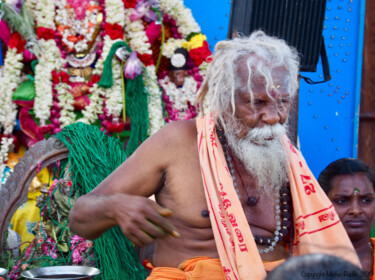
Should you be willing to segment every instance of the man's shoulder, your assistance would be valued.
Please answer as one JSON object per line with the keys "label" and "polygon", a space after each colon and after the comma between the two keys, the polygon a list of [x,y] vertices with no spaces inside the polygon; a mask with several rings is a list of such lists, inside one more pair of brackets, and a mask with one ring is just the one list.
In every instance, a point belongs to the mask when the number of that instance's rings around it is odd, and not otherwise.
{"label": "man's shoulder", "polygon": [[180,120],[182,121],[171,122],[161,129],[160,134],[161,134],[172,141],[175,140],[179,140],[179,141],[191,139],[196,139],[197,135],[196,122],[195,120]]}

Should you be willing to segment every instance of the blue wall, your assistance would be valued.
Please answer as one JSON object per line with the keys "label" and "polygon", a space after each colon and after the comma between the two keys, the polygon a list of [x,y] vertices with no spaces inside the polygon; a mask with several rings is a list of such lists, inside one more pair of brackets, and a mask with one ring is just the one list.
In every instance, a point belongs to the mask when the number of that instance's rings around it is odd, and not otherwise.
{"label": "blue wall", "polygon": [[[298,131],[301,150],[314,174],[318,176],[322,169],[332,161],[342,157],[357,157],[359,103],[362,61],[362,55],[365,0],[327,0],[324,28],[323,32],[329,60],[332,80],[326,83],[314,85],[310,85],[301,79],[299,98],[299,114]],[[205,34],[212,49],[216,42],[227,38],[231,1],[217,0],[185,0],[185,5],[191,9],[195,18],[200,25],[203,33]],[[309,77],[314,81],[323,80],[322,74],[321,63],[319,62],[317,73],[302,73],[302,75]]]}

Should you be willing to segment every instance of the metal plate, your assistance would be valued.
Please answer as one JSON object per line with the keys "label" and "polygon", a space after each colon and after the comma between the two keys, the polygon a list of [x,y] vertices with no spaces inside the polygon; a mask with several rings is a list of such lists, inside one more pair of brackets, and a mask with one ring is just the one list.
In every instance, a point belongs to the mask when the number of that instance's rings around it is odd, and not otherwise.
{"label": "metal plate", "polygon": [[8,272],[6,269],[2,268],[0,268],[0,277],[6,277],[7,276],[7,272]]}
{"label": "metal plate", "polygon": [[46,279],[59,280],[63,279],[66,280],[88,280],[93,279],[93,277],[100,274],[100,270],[96,268],[92,267],[82,266],[54,266],[52,267],[42,267],[22,272],[21,276],[26,279],[37,280],[42,280]]}

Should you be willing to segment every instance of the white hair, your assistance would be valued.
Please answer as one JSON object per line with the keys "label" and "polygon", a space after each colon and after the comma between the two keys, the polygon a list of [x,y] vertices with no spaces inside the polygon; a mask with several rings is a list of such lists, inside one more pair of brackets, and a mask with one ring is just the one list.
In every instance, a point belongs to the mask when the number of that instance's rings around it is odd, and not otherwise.
{"label": "white hair", "polygon": [[[238,84],[237,78],[238,68],[238,62],[244,58],[248,71],[248,89],[252,101],[253,91],[251,87],[252,78],[259,78],[264,79],[267,93],[270,97],[270,91],[273,85],[272,74],[272,70],[276,68],[284,68],[287,72],[285,79],[286,89],[291,99],[296,95],[298,84],[298,78],[299,60],[297,51],[288,45],[284,40],[269,36],[260,30],[252,33],[249,37],[241,37],[219,42],[215,48],[215,53],[213,60],[210,64],[204,81],[198,93],[197,100],[201,104],[201,108],[206,107],[217,112],[218,116],[222,119],[223,115],[228,114],[229,105],[231,105],[233,115],[235,111],[235,91]],[[203,100],[207,97],[208,100]]]}

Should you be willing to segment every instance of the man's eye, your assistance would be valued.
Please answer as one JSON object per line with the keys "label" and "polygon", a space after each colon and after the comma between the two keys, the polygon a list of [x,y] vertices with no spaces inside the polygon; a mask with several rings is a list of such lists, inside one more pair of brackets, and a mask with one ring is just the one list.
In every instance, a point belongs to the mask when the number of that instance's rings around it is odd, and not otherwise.
{"label": "man's eye", "polygon": [[255,100],[254,103],[254,105],[263,105],[265,102],[262,100]]}
{"label": "man's eye", "polygon": [[279,99],[277,102],[280,104],[285,104],[283,105],[288,104],[289,104],[290,100],[288,99]]}

